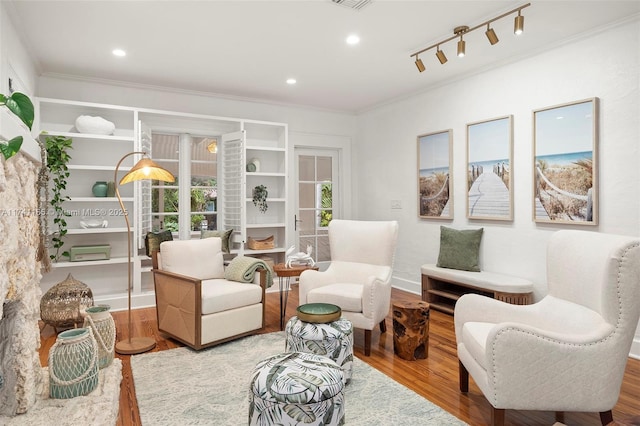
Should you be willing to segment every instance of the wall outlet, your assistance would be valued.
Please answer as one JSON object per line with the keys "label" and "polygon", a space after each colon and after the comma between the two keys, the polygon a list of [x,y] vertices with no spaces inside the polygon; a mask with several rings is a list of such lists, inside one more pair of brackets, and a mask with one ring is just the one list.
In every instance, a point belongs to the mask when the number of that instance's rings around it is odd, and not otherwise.
{"label": "wall outlet", "polygon": [[402,209],[402,205],[401,200],[391,200],[391,209]]}

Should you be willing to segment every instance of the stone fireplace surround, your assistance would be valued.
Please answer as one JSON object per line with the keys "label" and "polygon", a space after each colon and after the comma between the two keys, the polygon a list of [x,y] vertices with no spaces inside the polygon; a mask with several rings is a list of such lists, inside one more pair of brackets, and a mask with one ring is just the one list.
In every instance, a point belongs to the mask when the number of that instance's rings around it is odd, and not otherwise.
{"label": "stone fireplace surround", "polygon": [[39,242],[39,224],[36,182],[40,164],[33,161],[26,155],[20,152],[7,161],[0,155],[0,241],[0,323],[0,416],[5,415],[11,416],[27,412],[36,400],[37,387],[42,383],[42,370],[39,359],[40,336],[38,327],[41,271],[40,262],[36,261],[36,254]]}

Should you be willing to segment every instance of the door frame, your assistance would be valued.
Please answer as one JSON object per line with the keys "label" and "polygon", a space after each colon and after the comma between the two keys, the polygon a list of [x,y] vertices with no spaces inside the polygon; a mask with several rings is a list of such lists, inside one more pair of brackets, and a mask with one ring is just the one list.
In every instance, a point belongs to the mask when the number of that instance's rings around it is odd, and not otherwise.
{"label": "door frame", "polygon": [[[292,169],[297,170],[296,158],[298,149],[330,150],[338,152],[338,188],[340,199],[337,214],[339,218],[347,219],[351,217],[353,207],[352,202],[353,199],[351,190],[352,186],[351,151],[352,138],[348,136],[319,134],[298,132],[289,132],[289,144],[294,147],[290,152],[289,164],[293,165]],[[294,216],[297,212],[298,203],[297,194],[298,194],[297,185],[298,180],[296,173],[292,172],[288,177],[289,183],[289,188],[291,188],[292,198],[288,204],[287,227],[292,231],[288,233],[288,242],[287,246],[297,245],[297,233],[295,229]]]}

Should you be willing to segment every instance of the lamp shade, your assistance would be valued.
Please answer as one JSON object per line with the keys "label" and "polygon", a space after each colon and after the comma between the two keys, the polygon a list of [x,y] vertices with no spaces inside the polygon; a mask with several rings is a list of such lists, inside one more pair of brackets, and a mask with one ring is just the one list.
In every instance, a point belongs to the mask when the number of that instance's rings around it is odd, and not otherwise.
{"label": "lamp shade", "polygon": [[175,177],[170,172],[154,163],[151,159],[144,157],[137,162],[123,178],[119,182],[120,185],[135,181],[147,179],[155,180],[159,180],[167,182],[175,182]]}

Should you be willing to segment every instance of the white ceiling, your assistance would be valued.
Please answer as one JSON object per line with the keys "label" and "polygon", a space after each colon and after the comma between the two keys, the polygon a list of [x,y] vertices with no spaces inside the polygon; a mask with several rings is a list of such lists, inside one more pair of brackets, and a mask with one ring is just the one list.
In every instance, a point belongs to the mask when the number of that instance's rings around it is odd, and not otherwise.
{"label": "white ceiling", "polygon": [[[526,3],[522,1],[424,1],[374,0],[358,12],[333,3],[329,0],[263,1],[3,1],[42,74],[60,74],[159,86],[288,104],[301,105],[348,112],[357,112],[499,64],[536,53],[640,13],[640,1],[532,1],[532,5],[524,10],[526,32],[519,37],[513,36],[513,14],[492,24],[501,42],[491,47],[481,29],[467,35],[467,56],[462,59],[455,57],[455,40],[442,46],[450,61],[441,66],[431,51],[422,55],[427,71],[418,73],[410,54],[450,36],[454,27],[461,25],[473,26]],[[358,46],[347,46],[345,38],[355,32],[362,39]],[[126,58],[114,57],[111,52],[116,46],[127,50]],[[299,82],[291,87],[284,82],[290,76]]]}

